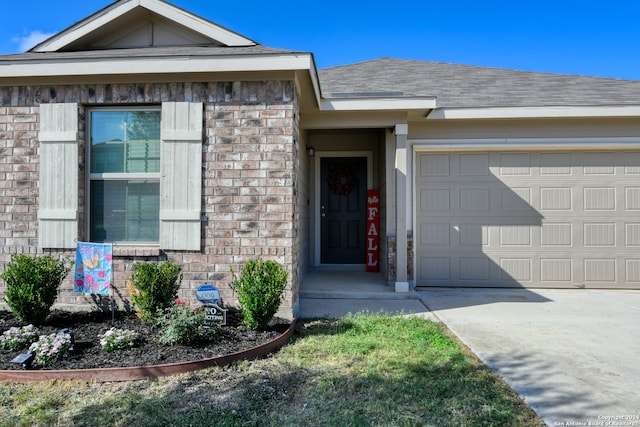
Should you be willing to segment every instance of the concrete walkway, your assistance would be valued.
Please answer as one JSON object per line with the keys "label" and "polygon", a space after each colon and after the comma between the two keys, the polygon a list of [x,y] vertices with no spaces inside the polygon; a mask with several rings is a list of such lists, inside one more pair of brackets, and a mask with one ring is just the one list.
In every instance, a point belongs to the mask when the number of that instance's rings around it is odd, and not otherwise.
{"label": "concrete walkway", "polygon": [[387,285],[380,273],[367,273],[362,266],[331,266],[325,267],[313,268],[302,282],[299,301],[299,318],[340,318],[349,313],[369,312],[374,313],[384,312],[389,314],[420,313],[432,319],[437,320],[421,301],[419,296],[416,292],[404,293],[396,293],[393,287]]}
{"label": "concrete walkway", "polygon": [[487,364],[493,369],[551,426],[584,425],[623,425],[640,427],[640,291],[541,290],[443,289],[418,292],[425,304],[467,345]]}
{"label": "concrete walkway", "polygon": [[640,291],[485,289],[431,289],[398,294],[378,276],[362,272],[321,269],[313,272],[303,284],[300,296],[300,318],[324,317],[335,318],[362,311],[402,314],[414,313],[433,320],[442,321],[485,363],[498,373],[550,426],[587,425],[622,425],[640,427]]}

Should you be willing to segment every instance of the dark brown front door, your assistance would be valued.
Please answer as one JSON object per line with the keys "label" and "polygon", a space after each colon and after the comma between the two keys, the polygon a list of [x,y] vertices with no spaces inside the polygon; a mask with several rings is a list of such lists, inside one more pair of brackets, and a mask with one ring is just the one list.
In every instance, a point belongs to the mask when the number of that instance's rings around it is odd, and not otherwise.
{"label": "dark brown front door", "polygon": [[366,222],[367,166],[367,159],[363,157],[347,157],[343,158],[321,158],[321,264],[365,264]]}

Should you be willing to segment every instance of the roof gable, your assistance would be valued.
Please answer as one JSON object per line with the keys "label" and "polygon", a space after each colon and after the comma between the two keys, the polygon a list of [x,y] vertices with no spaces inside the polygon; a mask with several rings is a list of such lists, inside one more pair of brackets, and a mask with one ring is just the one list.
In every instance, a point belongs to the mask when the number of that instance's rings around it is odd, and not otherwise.
{"label": "roof gable", "polygon": [[48,52],[81,51],[101,49],[155,47],[188,46],[255,46],[257,43],[232,31],[161,0],[119,0],[66,29],[31,49],[30,52]]}

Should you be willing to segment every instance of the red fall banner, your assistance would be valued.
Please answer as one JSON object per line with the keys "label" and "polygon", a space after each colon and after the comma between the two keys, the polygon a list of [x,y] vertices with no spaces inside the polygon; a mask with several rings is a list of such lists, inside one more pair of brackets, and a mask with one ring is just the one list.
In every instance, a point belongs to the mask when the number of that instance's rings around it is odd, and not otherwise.
{"label": "red fall banner", "polygon": [[366,267],[366,271],[371,272],[379,272],[379,221],[380,205],[379,190],[368,190],[367,197],[367,224]]}

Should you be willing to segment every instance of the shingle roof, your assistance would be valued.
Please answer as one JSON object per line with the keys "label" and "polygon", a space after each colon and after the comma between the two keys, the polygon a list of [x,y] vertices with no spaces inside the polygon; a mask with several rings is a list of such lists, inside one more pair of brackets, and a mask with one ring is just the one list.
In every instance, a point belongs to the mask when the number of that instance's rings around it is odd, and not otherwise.
{"label": "shingle roof", "polygon": [[413,60],[384,58],[354,64],[323,69],[318,71],[323,97],[328,98],[339,98],[354,93],[396,96],[437,96],[437,107],[502,107],[632,105],[640,105],[640,81],[532,72]]}

